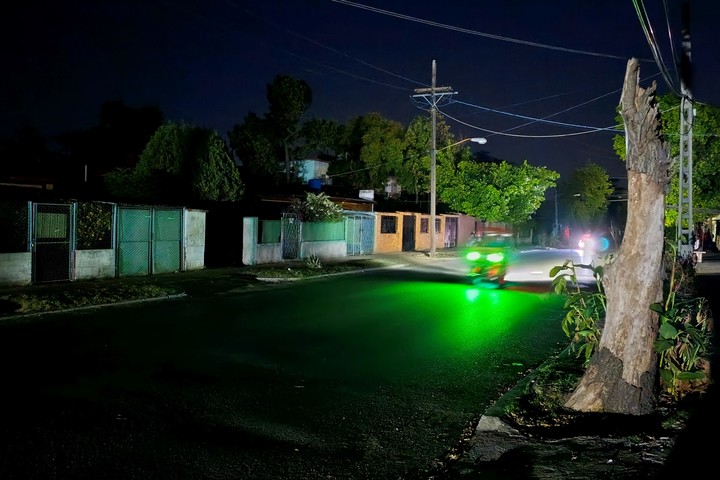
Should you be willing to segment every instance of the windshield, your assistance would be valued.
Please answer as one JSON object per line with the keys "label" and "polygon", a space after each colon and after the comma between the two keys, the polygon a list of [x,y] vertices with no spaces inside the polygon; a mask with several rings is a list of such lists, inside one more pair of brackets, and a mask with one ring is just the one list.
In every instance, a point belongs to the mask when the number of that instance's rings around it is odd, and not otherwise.
{"label": "windshield", "polygon": [[503,248],[512,246],[512,237],[508,235],[490,235],[480,238],[474,239],[468,243],[469,246],[488,247]]}

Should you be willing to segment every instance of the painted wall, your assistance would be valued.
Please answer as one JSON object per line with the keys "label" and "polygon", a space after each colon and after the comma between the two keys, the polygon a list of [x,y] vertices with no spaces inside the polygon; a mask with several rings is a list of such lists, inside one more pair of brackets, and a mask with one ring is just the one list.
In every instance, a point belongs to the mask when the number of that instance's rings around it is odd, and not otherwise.
{"label": "painted wall", "polygon": [[19,253],[0,253],[0,285],[15,286],[22,286],[31,284],[32,280],[32,256],[31,252],[21,252]]}
{"label": "painted wall", "polygon": [[[398,213],[376,212],[375,225],[375,246],[374,253],[381,253],[398,252],[402,251],[402,214]],[[381,233],[382,221],[382,216],[389,216],[396,217],[396,231],[393,233]]]}

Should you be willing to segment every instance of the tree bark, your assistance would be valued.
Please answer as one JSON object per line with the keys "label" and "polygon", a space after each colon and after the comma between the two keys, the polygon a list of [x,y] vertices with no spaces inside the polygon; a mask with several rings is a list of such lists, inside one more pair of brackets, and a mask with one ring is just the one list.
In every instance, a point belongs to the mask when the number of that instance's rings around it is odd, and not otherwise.
{"label": "tree bark", "polygon": [[655,82],[646,90],[639,86],[639,61],[633,58],[628,61],[621,100],[621,114],[625,123],[626,143],[626,161],[628,177],[628,214],[624,239],[613,262],[606,267],[603,282],[607,303],[605,322],[597,351],[593,354],[585,374],[564,405],[573,410],[588,412],[604,412],[637,415],[649,414],[655,409],[657,394],[657,357],[652,346],[658,335],[659,322],[658,315],[650,310],[650,304],[663,300],[663,268],[665,189],[669,179],[669,154],[661,134],[660,117],[655,99],[656,87]]}

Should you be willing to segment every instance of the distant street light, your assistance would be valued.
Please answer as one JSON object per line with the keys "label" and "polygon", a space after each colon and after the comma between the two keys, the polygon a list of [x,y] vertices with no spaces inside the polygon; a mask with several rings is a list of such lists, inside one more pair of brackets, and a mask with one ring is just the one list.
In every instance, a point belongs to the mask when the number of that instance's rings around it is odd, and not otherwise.
{"label": "distant street light", "polygon": [[[480,144],[488,143],[486,139],[481,137],[475,137],[467,138],[444,147],[440,149],[435,149],[435,132],[433,129],[433,147],[431,150],[430,177],[430,225],[429,229],[431,236],[430,251],[429,253],[430,257],[435,257],[437,240],[435,227],[436,219],[436,160],[437,152],[441,151],[466,142],[472,142]],[[433,128],[435,123],[433,118]]]}

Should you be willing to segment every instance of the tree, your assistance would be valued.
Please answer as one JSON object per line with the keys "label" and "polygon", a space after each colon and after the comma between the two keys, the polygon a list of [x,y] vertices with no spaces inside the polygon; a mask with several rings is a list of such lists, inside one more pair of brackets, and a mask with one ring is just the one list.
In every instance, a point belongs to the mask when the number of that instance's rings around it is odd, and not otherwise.
{"label": "tree", "polygon": [[[702,221],[705,216],[699,209],[717,209],[720,204],[720,142],[718,142],[716,133],[720,127],[720,108],[695,102],[693,106],[695,113],[692,125],[693,195],[694,221]],[[666,204],[671,205],[678,205],[678,199],[680,132],[680,115],[677,113],[680,105],[680,99],[672,94],[657,97],[661,112],[662,129],[667,138],[672,166],[669,190],[666,195]],[[613,140],[615,152],[624,160],[626,156],[624,136],[616,136]],[[677,207],[666,209],[665,225],[669,227],[676,225],[677,217]]]}
{"label": "tree", "polygon": [[116,168],[133,168],[137,163],[140,155],[150,138],[163,123],[163,113],[159,108],[152,106],[145,106],[137,108],[128,107],[120,101],[110,101],[104,103],[100,108],[97,125],[88,129],[64,133],[57,136],[58,143],[62,145],[70,162],[80,173],[83,167],[87,166],[90,177],[98,177]]}
{"label": "tree", "polygon": [[[398,183],[404,191],[412,192],[415,198],[418,203],[420,194],[430,192],[430,151],[432,139],[432,128],[431,121],[426,115],[414,117],[405,133],[405,146],[403,167],[397,174]],[[439,115],[436,121],[436,145],[452,144],[453,140],[443,116]]]}
{"label": "tree", "polygon": [[506,162],[496,163],[478,163],[472,159],[469,149],[463,149],[457,162],[449,156],[439,156],[438,171],[438,186],[439,198],[454,210],[492,222],[522,223],[528,220],[533,212],[537,210],[544,200],[545,190],[554,186],[559,174],[544,167],[532,167],[525,160],[521,166],[515,166]]}
{"label": "tree", "polygon": [[267,87],[267,97],[269,104],[269,110],[266,118],[273,133],[274,138],[281,142],[284,150],[286,180],[289,184],[291,178],[290,157],[290,152],[293,142],[298,138],[298,124],[302,116],[312,103],[312,93],[309,85],[305,82],[286,75],[278,75]]}
{"label": "tree", "polygon": [[652,346],[658,335],[659,321],[657,313],[650,310],[650,305],[663,300],[663,265],[665,190],[668,183],[669,155],[662,136],[661,123],[656,97],[656,83],[645,89],[639,87],[639,61],[633,58],[628,61],[621,99],[621,112],[625,127],[627,150],[626,160],[628,177],[628,216],[624,240],[614,261],[606,267],[603,280],[607,301],[605,321],[600,341],[581,380],[564,405],[570,409],[586,412],[603,412],[636,415],[648,414],[654,410],[656,399],[657,358]]}
{"label": "tree", "polygon": [[585,228],[597,226],[605,217],[608,209],[609,197],[614,191],[611,181],[605,169],[594,163],[590,163],[575,170],[563,189],[566,193],[567,212],[571,221]]}
{"label": "tree", "polygon": [[240,163],[242,176],[247,185],[255,189],[261,186],[272,185],[277,185],[282,177],[283,171],[281,167],[279,152],[277,144],[273,143],[271,130],[266,120],[259,117],[254,113],[249,113],[242,124],[236,124],[228,134],[229,143]]}
{"label": "tree", "polygon": [[350,120],[344,129],[344,136],[339,147],[340,151],[336,160],[329,167],[328,174],[336,177],[338,184],[343,184],[355,188],[383,188],[387,177],[400,171],[402,167],[404,139],[404,129],[400,123],[384,118],[380,113],[370,113]]}
{"label": "tree", "polygon": [[384,188],[388,177],[396,175],[402,171],[403,163],[404,137],[405,133],[404,128],[400,123],[384,118],[378,114],[371,114],[366,117],[367,127],[362,138],[363,144],[360,154],[361,161],[368,170],[369,181],[368,188]]}
{"label": "tree", "polygon": [[150,140],[141,155],[138,165],[132,170],[117,170],[108,178],[110,190],[118,195],[150,200],[188,201],[188,197],[195,200],[212,201],[235,201],[241,197],[243,188],[238,169],[228,150],[227,146],[217,132],[192,125],[168,123],[159,128]]}
{"label": "tree", "polygon": [[59,176],[66,172],[61,163],[61,155],[52,149],[49,141],[41,135],[35,127],[24,127],[19,129],[12,135],[0,140],[0,158],[4,159],[0,166],[0,177],[7,176],[43,176],[50,177]]}
{"label": "tree", "polygon": [[[262,117],[252,112],[246,116],[243,123],[234,125],[228,136],[230,145],[242,165],[245,180],[248,185],[255,186],[265,185],[269,183],[277,185],[284,170],[285,183],[289,183],[292,179],[291,157],[296,154],[297,142],[299,138],[299,121],[312,102],[312,93],[307,83],[286,75],[279,75],[268,84],[266,93],[269,104],[269,111]],[[282,158],[284,158],[284,169],[280,167]]]}
{"label": "tree", "polygon": [[340,123],[330,120],[313,118],[303,123],[299,135],[302,142],[302,146],[298,147],[295,152],[298,157],[304,156],[310,153],[315,153],[319,155],[332,156],[337,155],[341,149],[341,141],[343,137],[345,127]]}

